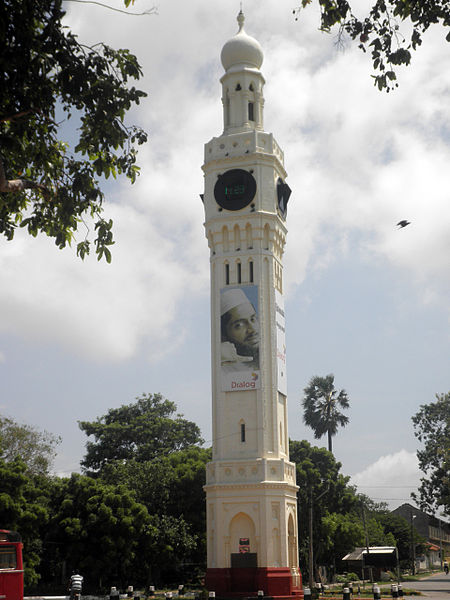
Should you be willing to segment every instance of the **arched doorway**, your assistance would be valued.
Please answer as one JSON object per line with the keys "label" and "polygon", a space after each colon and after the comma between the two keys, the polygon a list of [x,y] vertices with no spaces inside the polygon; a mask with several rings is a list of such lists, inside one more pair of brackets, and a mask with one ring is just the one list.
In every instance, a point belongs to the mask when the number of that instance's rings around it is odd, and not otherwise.
{"label": "arched doorway", "polygon": [[298,566],[297,548],[296,539],[294,518],[291,512],[288,519],[288,548],[289,564],[290,568]]}
{"label": "arched doorway", "polygon": [[[231,553],[256,553],[256,539],[255,526],[253,521],[247,514],[240,512],[234,516],[230,523],[229,529],[230,549]],[[243,549],[242,546],[245,546],[248,545],[248,549]],[[242,541],[244,540],[248,540],[248,544]]]}
{"label": "arched doorway", "polygon": [[231,574],[231,591],[244,591],[253,592],[255,588],[257,565],[256,531],[254,521],[246,514],[241,512],[235,515],[231,521],[229,527]]}

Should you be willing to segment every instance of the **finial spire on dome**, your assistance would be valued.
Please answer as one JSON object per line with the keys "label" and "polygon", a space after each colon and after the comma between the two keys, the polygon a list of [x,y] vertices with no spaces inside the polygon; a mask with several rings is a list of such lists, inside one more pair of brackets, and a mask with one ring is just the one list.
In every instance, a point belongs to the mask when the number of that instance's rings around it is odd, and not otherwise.
{"label": "finial spire on dome", "polygon": [[241,3],[241,8],[239,13],[237,19],[239,26],[239,31],[240,33],[243,29],[245,20],[245,17],[242,10],[242,1]]}
{"label": "finial spire on dome", "polygon": [[231,69],[253,68],[260,69],[263,59],[263,53],[260,44],[252,37],[247,34],[244,29],[244,24],[245,18],[242,9],[238,14],[237,19],[239,26],[239,31],[229,40],[225,44],[222,49],[221,56],[222,64],[227,72]]}

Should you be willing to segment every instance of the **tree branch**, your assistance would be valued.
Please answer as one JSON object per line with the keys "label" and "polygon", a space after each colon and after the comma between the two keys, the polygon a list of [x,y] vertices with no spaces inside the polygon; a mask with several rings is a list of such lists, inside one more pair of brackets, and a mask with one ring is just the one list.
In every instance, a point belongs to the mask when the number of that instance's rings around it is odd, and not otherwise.
{"label": "tree branch", "polygon": [[140,16],[147,15],[158,14],[156,7],[152,7],[152,8],[141,13],[132,13],[124,10],[118,9],[103,3],[93,0],[64,0],[66,1],[70,1],[82,3],[86,3],[95,4],[114,11],[126,14],[132,16]]}
{"label": "tree branch", "polygon": [[41,191],[43,195],[46,200],[50,200],[51,194],[50,190],[44,185],[30,180],[24,179],[20,179],[10,180],[6,179],[4,167],[2,158],[0,155],[0,193],[16,193],[21,192],[27,189],[37,189]]}
{"label": "tree branch", "polygon": [[0,117],[0,122],[9,122],[32,113],[36,113],[41,114],[43,110],[39,109],[28,109],[30,110],[23,111],[4,117]]}

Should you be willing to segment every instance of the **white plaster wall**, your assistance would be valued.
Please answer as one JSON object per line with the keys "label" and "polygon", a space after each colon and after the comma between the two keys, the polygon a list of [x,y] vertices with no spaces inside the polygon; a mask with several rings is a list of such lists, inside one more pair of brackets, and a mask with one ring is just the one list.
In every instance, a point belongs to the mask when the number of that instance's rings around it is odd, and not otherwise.
{"label": "white plaster wall", "polygon": [[[238,551],[238,537],[250,537],[251,551],[258,554],[258,566],[279,567],[296,566],[297,544],[294,552],[288,529],[290,515],[297,529],[295,466],[288,460],[287,398],[278,392],[277,377],[275,302],[275,285],[282,294],[282,258],[287,230],[277,211],[276,187],[278,178],[286,179],[283,153],[272,134],[262,131],[264,99],[262,95],[264,80],[261,73],[254,69],[242,69],[242,72],[228,73],[221,79],[224,99],[230,99],[229,112],[224,102],[224,134],[209,141],[205,146],[205,189],[203,198],[205,211],[205,231],[211,254],[211,324],[212,358],[213,448],[213,459],[206,468],[208,568],[230,567],[230,553]],[[220,291],[225,285],[225,264],[229,265],[230,285],[238,285],[236,264],[239,259],[242,265],[242,285],[249,284],[248,260],[253,260],[254,285],[258,286],[259,295],[258,302],[261,335],[260,356],[261,388],[256,390],[221,392],[220,374]],[[214,198],[214,188],[218,175],[236,167],[252,172],[257,184],[256,196],[248,206],[236,212],[221,210]],[[253,123],[248,121],[247,106],[249,99],[255,99],[258,107],[257,117]],[[241,442],[240,423],[246,424],[246,442]],[[237,81],[245,89],[234,94]],[[248,89],[250,82],[255,83],[253,97]]]}
{"label": "white plaster wall", "polygon": [[[296,552],[290,553],[295,555],[294,563],[289,563],[288,528],[289,515],[293,515],[295,525],[297,524],[296,509],[296,486],[267,484],[263,486],[241,486],[237,485],[225,487],[215,486],[208,491],[208,531],[214,531],[214,535],[208,537],[208,567],[230,567],[230,552],[238,552],[238,537],[250,537],[250,551],[258,553],[258,567],[297,567]],[[238,536],[233,528],[233,520],[239,515],[244,515],[253,523],[249,531],[246,526]],[[279,533],[274,539],[274,529]]]}

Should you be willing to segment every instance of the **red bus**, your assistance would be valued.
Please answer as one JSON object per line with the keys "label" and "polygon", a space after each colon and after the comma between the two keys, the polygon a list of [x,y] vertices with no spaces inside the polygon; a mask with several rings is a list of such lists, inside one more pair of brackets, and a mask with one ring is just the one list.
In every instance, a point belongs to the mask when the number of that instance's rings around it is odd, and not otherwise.
{"label": "red bus", "polygon": [[0,529],[0,600],[23,600],[24,573],[23,569],[22,550],[23,545],[20,536],[17,532]]}

